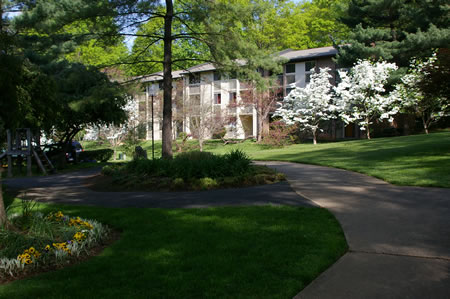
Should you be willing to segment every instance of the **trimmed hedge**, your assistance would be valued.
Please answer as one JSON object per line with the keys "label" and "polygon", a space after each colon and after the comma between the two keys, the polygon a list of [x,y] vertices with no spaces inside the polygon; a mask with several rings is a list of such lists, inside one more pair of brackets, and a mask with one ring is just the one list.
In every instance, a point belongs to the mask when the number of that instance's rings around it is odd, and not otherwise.
{"label": "trimmed hedge", "polygon": [[94,160],[102,162],[106,162],[111,159],[114,153],[115,152],[111,149],[100,149],[96,150],[90,150],[81,152],[79,158],[81,160]]}

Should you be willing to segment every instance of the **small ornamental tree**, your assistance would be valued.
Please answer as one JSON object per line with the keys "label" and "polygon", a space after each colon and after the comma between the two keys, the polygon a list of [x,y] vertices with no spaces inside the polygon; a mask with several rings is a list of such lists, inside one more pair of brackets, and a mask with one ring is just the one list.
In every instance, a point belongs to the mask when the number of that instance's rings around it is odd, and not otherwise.
{"label": "small ornamental tree", "polygon": [[276,104],[279,99],[279,95],[282,91],[282,87],[266,88],[260,89],[254,84],[250,83],[246,84],[248,89],[241,92],[241,100],[238,105],[242,107],[254,107],[256,111],[258,124],[257,127],[257,141],[261,142],[264,134],[269,130],[269,117],[270,113],[275,111],[276,107]]}
{"label": "small ornamental tree", "polygon": [[389,63],[382,61],[376,62],[372,62],[368,60],[359,60],[349,72],[343,71],[338,71],[341,81],[334,89],[336,93],[335,103],[338,108],[342,120],[346,123],[354,122],[358,124],[361,130],[367,130],[367,138],[370,139],[370,124],[376,119],[388,119],[392,122],[392,116],[398,113],[400,106],[394,105],[396,98],[391,95],[386,95],[385,85],[392,71],[396,70],[397,66],[393,63]]}
{"label": "small ornamental tree", "polygon": [[287,125],[298,123],[300,127],[312,132],[313,138],[313,143],[317,145],[317,137],[318,131],[322,131],[320,127],[321,122],[335,118],[336,106],[332,104],[332,86],[330,82],[331,75],[329,68],[321,68],[318,73],[313,73],[309,84],[304,88],[296,88],[290,92],[290,94],[284,98],[282,106],[277,109],[274,116],[280,116]]}
{"label": "small ornamental tree", "polygon": [[136,99],[129,97],[127,102],[123,109],[125,111],[127,119],[123,124],[117,125],[114,124],[101,126],[92,126],[87,128],[84,140],[98,140],[101,136],[106,138],[109,142],[114,151],[114,160],[118,159],[116,154],[118,146],[122,143],[131,130],[135,130],[138,125],[138,103]]}
{"label": "small ornamental tree", "polygon": [[117,148],[131,130],[135,130],[138,124],[138,104],[136,100],[132,98],[130,98],[124,108],[127,115],[127,121],[123,124],[119,126],[115,125],[111,125],[105,128],[104,132],[106,132],[106,137],[109,141],[114,151],[114,160],[118,159],[117,158],[116,154]]}
{"label": "small ornamental tree", "polygon": [[430,126],[444,116],[449,115],[450,111],[450,106],[448,100],[448,95],[446,96],[439,93],[439,88],[443,89],[444,86],[435,86],[436,90],[430,90],[422,87],[426,84],[430,84],[429,79],[433,73],[437,73],[442,72],[443,66],[439,64],[435,53],[425,61],[413,59],[408,73],[401,79],[401,83],[396,85],[396,89],[393,93],[397,97],[401,99],[401,108],[407,112],[412,110],[421,117],[426,134],[428,134]]}
{"label": "small ornamental tree", "polygon": [[185,103],[184,108],[185,113],[189,126],[189,130],[193,138],[197,139],[199,143],[199,150],[203,152],[203,146],[206,139],[210,138],[213,133],[218,131],[222,129],[226,126],[227,122],[227,117],[222,110],[215,110],[213,106],[209,104],[199,102],[194,100],[190,100]]}

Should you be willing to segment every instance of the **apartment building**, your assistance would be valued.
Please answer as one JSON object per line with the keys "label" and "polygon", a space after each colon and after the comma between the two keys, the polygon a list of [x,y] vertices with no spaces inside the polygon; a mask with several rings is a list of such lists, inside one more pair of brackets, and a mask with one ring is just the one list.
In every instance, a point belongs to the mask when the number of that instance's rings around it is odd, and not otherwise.
{"label": "apartment building", "polygon": [[[220,117],[228,119],[224,125],[226,129],[226,138],[235,138],[240,139],[257,136],[258,114],[254,105],[241,105],[244,92],[250,88],[247,84],[231,76],[224,77],[211,63],[205,63],[190,68],[186,70],[173,72],[173,122],[174,138],[182,132],[197,134],[199,119],[212,125],[206,128],[211,136],[214,125],[218,125]],[[312,70],[325,67],[329,67],[332,71],[334,84],[336,67],[333,58],[338,52],[332,46],[312,49],[302,50],[285,50],[275,54],[287,61],[283,66],[283,73],[278,75],[280,86],[280,99],[287,95],[294,87],[305,87],[309,82]],[[140,123],[146,125],[147,139],[151,139],[151,119],[153,114],[154,139],[161,139],[162,121],[162,71],[151,75],[142,80],[144,87],[143,92],[137,96],[139,100],[139,115]],[[324,133],[327,138],[334,139],[348,137],[356,137],[355,128],[346,127],[341,123],[332,121]],[[153,111],[151,107],[153,102]]]}

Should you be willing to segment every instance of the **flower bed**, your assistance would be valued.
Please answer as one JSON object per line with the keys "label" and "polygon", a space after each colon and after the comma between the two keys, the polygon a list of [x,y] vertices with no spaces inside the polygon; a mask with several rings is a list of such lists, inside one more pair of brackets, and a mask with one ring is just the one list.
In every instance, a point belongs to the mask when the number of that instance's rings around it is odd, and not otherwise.
{"label": "flower bed", "polygon": [[15,215],[10,219],[13,229],[0,229],[0,283],[12,280],[45,269],[58,268],[70,264],[91,254],[94,247],[101,246],[111,233],[110,229],[104,225],[94,220],[85,219],[78,217],[71,217],[64,215],[61,211],[50,213],[46,215],[39,212],[31,212],[25,209],[21,215]]}

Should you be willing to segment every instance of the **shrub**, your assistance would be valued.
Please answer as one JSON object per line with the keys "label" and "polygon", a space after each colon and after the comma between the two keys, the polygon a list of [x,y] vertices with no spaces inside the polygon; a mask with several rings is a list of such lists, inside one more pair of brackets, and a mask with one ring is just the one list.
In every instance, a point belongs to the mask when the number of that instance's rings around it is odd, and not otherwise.
{"label": "shrub", "polygon": [[111,149],[100,149],[96,150],[92,150],[86,151],[80,153],[80,160],[96,160],[101,162],[105,162],[111,159],[114,153],[115,152]]}
{"label": "shrub", "polygon": [[[138,159],[122,165],[115,165],[105,166],[102,172],[106,175],[114,176],[115,183],[129,189],[134,188],[157,190],[193,190],[205,190],[214,189],[222,187],[235,187],[252,185],[262,183],[270,183],[276,181],[275,176],[276,172],[262,166],[251,165],[251,160],[243,151],[235,150],[223,155],[217,155],[207,152],[200,152],[196,151],[192,152],[181,153],[171,160],[161,159],[148,160]],[[255,174],[263,174],[263,175],[255,179]]]}
{"label": "shrub", "polygon": [[263,136],[262,143],[268,145],[272,146],[281,147],[286,145],[292,143],[292,139],[291,137],[292,133],[296,130],[296,126],[289,126],[284,123],[280,121],[275,121],[270,124],[270,129],[268,133]]}
{"label": "shrub", "polygon": [[[148,176],[168,177],[173,179],[182,178],[185,182],[194,179],[199,179],[207,177],[215,179],[222,177],[239,175],[248,171],[251,163],[251,161],[247,155],[241,151],[236,150],[224,155],[216,155],[206,152],[193,152],[181,153],[172,160],[159,159],[151,160],[135,160],[127,164],[126,169],[127,173],[133,173]],[[103,174],[112,173],[111,169],[106,169]]]}
{"label": "shrub", "polygon": [[195,184],[196,189],[205,190],[215,189],[219,185],[216,179],[211,178],[207,177],[203,177],[205,178],[198,179]]}

